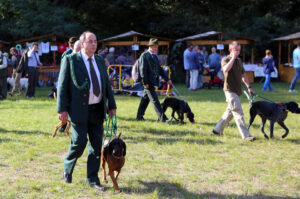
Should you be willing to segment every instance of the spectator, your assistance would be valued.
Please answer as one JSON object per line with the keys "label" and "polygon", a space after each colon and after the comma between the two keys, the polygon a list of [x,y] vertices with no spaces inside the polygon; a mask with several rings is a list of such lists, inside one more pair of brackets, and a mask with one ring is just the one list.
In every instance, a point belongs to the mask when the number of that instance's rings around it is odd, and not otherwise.
{"label": "spectator", "polygon": [[123,88],[125,89],[129,89],[133,87],[133,80],[130,75],[126,73],[124,77],[123,84]]}
{"label": "spectator", "polygon": [[295,71],[295,75],[291,83],[290,87],[289,92],[298,92],[294,89],[297,82],[300,77],[300,42],[298,42],[297,47],[293,52],[293,64]]}
{"label": "spectator", "polygon": [[38,76],[37,68],[38,66],[42,66],[42,64],[40,61],[38,53],[38,44],[36,41],[30,48],[30,49],[27,54],[28,54],[28,86],[26,94],[27,98],[30,98],[35,96],[35,89]]}
{"label": "spectator", "polygon": [[219,54],[217,53],[216,52],[216,48],[214,47],[212,47],[211,52],[212,50],[212,54],[209,55],[208,61],[209,71],[210,69],[211,80],[213,80],[215,76],[219,71],[221,68],[221,59]]}
{"label": "spectator", "polygon": [[203,46],[202,49],[202,53],[204,57],[205,62],[204,65],[206,65],[208,61],[208,53],[205,46]]}
{"label": "spectator", "polygon": [[6,99],[7,95],[7,82],[8,70],[7,66],[8,68],[8,62],[6,56],[5,57],[1,51],[0,52],[0,101]]}
{"label": "spectator", "polygon": [[69,45],[69,49],[62,54],[61,59],[62,60],[65,56],[70,54],[73,53],[74,45],[77,39],[76,37],[70,37],[68,43]]}
{"label": "spectator", "polygon": [[195,91],[199,88],[198,81],[200,65],[198,51],[199,48],[196,44],[193,48],[191,55],[190,66],[190,90]]}
{"label": "spectator", "polygon": [[126,56],[124,54],[126,53],[122,53],[116,58],[115,63],[121,65],[122,65],[126,64],[126,60],[127,60]]}
{"label": "spectator", "polygon": [[264,67],[265,81],[262,90],[263,91],[265,92],[268,86],[269,91],[273,91],[274,90],[271,86],[271,73],[275,71],[274,69],[275,65],[275,63],[273,59],[273,57],[270,50],[266,50],[266,55],[262,60]]}
{"label": "spectator", "polygon": [[184,52],[184,56],[183,54],[184,60],[184,68],[186,71],[186,88],[189,89],[190,89],[190,69],[192,62],[191,58],[192,54],[193,46],[189,43],[187,43],[187,48]]}
{"label": "spectator", "polygon": [[205,60],[204,56],[202,52],[202,48],[198,48],[198,54],[199,70],[198,86],[200,88],[204,87],[203,86],[204,82],[204,70]]}
{"label": "spectator", "polygon": [[22,89],[20,83],[20,79],[22,75],[22,73],[18,73],[17,70],[17,68],[19,64],[21,57],[21,55],[18,55],[18,53],[15,47],[13,47],[10,49],[10,53],[12,56],[11,60],[12,64],[13,71],[14,85],[12,91],[10,92],[9,93],[10,96],[13,96],[16,91],[18,91],[18,95],[22,95],[23,94]]}
{"label": "spectator", "polygon": [[109,52],[106,57],[109,63],[109,65],[114,65],[115,63],[115,53],[114,55],[115,51],[115,48],[114,47],[110,47],[109,50]]}

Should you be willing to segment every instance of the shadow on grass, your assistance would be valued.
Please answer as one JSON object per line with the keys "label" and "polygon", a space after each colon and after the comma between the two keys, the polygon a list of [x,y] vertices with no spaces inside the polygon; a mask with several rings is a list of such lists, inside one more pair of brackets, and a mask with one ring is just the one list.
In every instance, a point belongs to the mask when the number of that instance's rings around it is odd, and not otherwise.
{"label": "shadow on grass", "polygon": [[183,138],[185,139],[179,138],[151,138],[143,136],[144,137],[131,137],[123,136],[124,141],[131,143],[135,143],[148,142],[155,142],[159,145],[170,144],[178,143],[179,142],[183,142],[192,144],[207,145],[212,145],[223,144],[223,142],[217,140],[209,139],[189,139]]}
{"label": "shadow on grass", "polygon": [[24,134],[31,135],[35,134],[33,135],[45,135],[49,136],[52,134],[50,133],[39,131],[30,131],[14,130],[9,130],[1,128],[0,129],[0,133],[13,133],[22,135]]}
{"label": "shadow on grass", "polygon": [[228,195],[214,193],[210,192],[204,193],[197,193],[191,192],[187,190],[179,184],[177,183],[171,183],[166,181],[160,182],[147,182],[139,180],[138,182],[144,186],[144,188],[138,188],[126,187],[122,188],[122,191],[127,194],[138,194],[142,195],[145,194],[149,194],[155,192],[158,198],[163,198],[161,197],[168,198],[184,199],[188,198],[191,199],[208,198],[206,199],[215,198],[226,199],[230,198],[249,199],[295,199],[292,197],[281,197],[275,196],[261,195],[236,195],[232,194]]}

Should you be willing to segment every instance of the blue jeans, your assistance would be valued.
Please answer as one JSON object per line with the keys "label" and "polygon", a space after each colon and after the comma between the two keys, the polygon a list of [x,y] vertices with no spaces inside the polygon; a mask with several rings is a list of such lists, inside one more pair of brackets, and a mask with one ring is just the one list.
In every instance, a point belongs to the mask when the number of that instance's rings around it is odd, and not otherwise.
{"label": "blue jeans", "polygon": [[293,90],[297,82],[300,77],[300,68],[295,68],[295,75],[292,81],[290,86],[290,90]]}
{"label": "blue jeans", "polygon": [[274,89],[272,88],[270,82],[271,84],[271,74],[265,74],[265,81],[263,87],[263,89],[261,90],[266,91],[267,88],[267,86],[270,91]]}

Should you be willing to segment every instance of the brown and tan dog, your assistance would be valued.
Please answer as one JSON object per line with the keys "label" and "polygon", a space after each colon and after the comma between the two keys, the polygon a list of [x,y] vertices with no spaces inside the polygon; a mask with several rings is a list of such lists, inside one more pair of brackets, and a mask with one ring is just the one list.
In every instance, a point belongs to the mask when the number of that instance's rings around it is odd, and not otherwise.
{"label": "brown and tan dog", "polygon": [[[103,181],[107,183],[108,182],[106,176],[105,165],[106,161],[109,169],[108,174],[111,178],[116,192],[119,194],[120,190],[117,183],[117,179],[125,162],[126,149],[126,145],[124,141],[120,138],[121,134],[121,132],[118,137],[114,138],[109,144],[106,148],[102,148],[101,155],[101,164],[103,171]],[[116,178],[114,175],[114,171],[118,172],[117,173]]]}

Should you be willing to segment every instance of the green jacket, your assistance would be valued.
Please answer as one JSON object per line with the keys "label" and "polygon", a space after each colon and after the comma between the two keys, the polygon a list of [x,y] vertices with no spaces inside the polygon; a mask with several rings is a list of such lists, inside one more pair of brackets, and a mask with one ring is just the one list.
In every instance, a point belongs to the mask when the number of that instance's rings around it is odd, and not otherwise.
{"label": "green jacket", "polygon": [[[67,111],[72,122],[79,123],[87,123],[88,119],[88,112],[89,90],[90,79],[85,64],[81,55],[81,51],[67,56],[62,60],[59,76],[58,82],[57,97],[57,112]],[[116,105],[108,76],[105,69],[105,64],[103,59],[95,54],[95,60],[97,64],[100,74],[101,78],[102,98],[101,103],[99,103],[99,111],[96,111],[95,115],[89,117],[93,119],[92,123],[97,123],[101,122],[105,118],[106,112],[106,103],[108,106],[109,110],[116,109]],[[74,83],[74,78],[72,76],[71,62],[73,62],[73,67],[75,78],[77,83]],[[84,82],[88,82],[87,86],[81,89],[80,90],[76,84],[80,86],[84,84]]]}
{"label": "green jacket", "polygon": [[72,54],[73,50],[70,48],[62,54],[61,59],[61,60],[67,55],[68,55]]}
{"label": "green jacket", "polygon": [[167,75],[165,73],[163,69],[160,65],[159,61],[156,55],[154,56],[151,55],[148,51],[144,53],[143,52],[139,59],[139,70],[142,80],[143,85],[149,84],[147,85],[151,86],[155,86],[158,85],[159,77],[160,75],[166,81],[170,80],[169,79]]}

